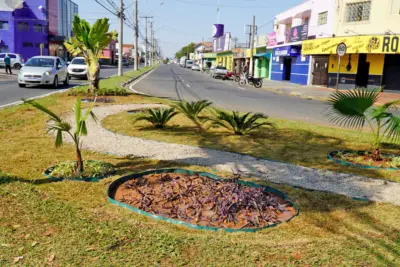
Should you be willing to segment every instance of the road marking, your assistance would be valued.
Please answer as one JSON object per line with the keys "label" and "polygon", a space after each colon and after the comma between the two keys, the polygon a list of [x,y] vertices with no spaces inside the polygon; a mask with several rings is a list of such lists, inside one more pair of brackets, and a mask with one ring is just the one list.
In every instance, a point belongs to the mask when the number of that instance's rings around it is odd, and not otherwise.
{"label": "road marking", "polygon": [[137,94],[148,96],[152,96],[147,94],[146,94],[133,89],[133,85],[134,86],[138,83],[145,78],[155,70],[157,68],[155,68],[149,72],[148,73],[144,75],[140,78],[133,82],[129,87],[129,89],[133,92]]}
{"label": "road marking", "polygon": [[188,84],[185,85],[190,88],[192,87]]}
{"label": "road marking", "polygon": [[246,91],[246,89],[241,87],[236,87],[239,89]]}

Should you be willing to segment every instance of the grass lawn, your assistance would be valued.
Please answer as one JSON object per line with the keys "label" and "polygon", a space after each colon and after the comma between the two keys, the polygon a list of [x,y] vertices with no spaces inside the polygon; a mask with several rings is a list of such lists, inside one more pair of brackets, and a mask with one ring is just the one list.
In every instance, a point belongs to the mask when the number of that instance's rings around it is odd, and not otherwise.
{"label": "grass lawn", "polygon": [[[0,266],[14,265],[97,266],[287,266],[295,265],[320,266],[393,266],[400,265],[400,207],[391,205],[356,201],[343,196],[319,192],[312,192],[281,185],[272,185],[284,192],[300,206],[300,215],[289,223],[255,233],[229,233],[200,231],[153,220],[109,203],[105,195],[109,183],[124,174],[162,167],[177,167],[212,172],[212,169],[196,166],[185,166],[175,163],[108,155],[83,151],[84,159],[104,160],[115,165],[119,174],[96,183],[66,181],[48,184],[43,178],[42,171],[58,162],[74,159],[74,147],[68,144],[58,149],[54,148],[54,139],[46,134],[45,125],[48,117],[29,106],[21,105],[0,110],[0,137],[3,141],[0,150]],[[75,99],[66,93],[51,96],[38,101],[58,113],[70,112]],[[115,97],[117,103],[168,103],[164,100],[133,95],[125,97]],[[301,131],[291,139],[298,138],[297,144],[314,142]],[[314,137],[323,145],[321,139],[334,144],[339,141],[320,136]],[[285,124],[292,128],[294,123],[281,121],[279,125],[283,132]],[[287,150],[294,150],[296,142],[290,142]],[[227,137],[222,133],[216,136],[222,141]],[[299,124],[300,129],[306,132],[307,125]],[[267,137],[272,138],[274,131],[267,131]],[[280,155],[282,151],[277,148],[274,155]],[[314,132],[313,126],[309,126],[308,132]],[[327,151],[332,146],[326,144]],[[277,138],[276,142],[284,143]],[[287,151],[285,157],[290,158]]]}
{"label": "grass lawn", "polygon": [[[149,122],[138,122],[133,126],[132,121],[136,114],[122,113],[112,115],[103,120],[103,125],[110,130],[127,135],[167,142],[191,145],[247,154],[256,157],[275,160],[304,166],[341,172],[354,173],[369,177],[378,178],[400,182],[400,171],[378,171],[346,167],[332,162],[327,157],[328,152],[335,150],[349,149],[360,150],[370,150],[373,138],[371,133],[332,127],[322,126],[302,122],[277,119],[268,119],[275,124],[273,128],[266,127],[247,136],[233,135],[221,128],[214,128],[206,132],[200,132],[191,121],[183,115],[179,115],[173,118],[165,129],[155,129]],[[399,146],[391,145],[385,145],[384,153],[399,154]]]}

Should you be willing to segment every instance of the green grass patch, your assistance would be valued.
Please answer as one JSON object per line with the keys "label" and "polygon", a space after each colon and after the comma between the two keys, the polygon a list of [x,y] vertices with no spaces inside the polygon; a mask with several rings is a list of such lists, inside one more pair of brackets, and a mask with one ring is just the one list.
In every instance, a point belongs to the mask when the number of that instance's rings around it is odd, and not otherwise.
{"label": "green grass patch", "polygon": [[[396,181],[400,182],[400,171],[370,170],[344,166],[332,162],[327,157],[329,152],[339,150],[370,150],[373,137],[371,133],[334,127],[324,126],[288,120],[268,118],[267,122],[272,122],[275,127],[265,127],[243,136],[232,134],[220,127],[212,128],[205,132],[199,130],[193,122],[181,114],[173,117],[164,129],[156,129],[146,122],[141,121],[133,124],[133,120],[139,114],[130,114],[123,112],[105,118],[102,123],[106,128],[118,133],[147,139],[156,140],[172,143],[184,144],[246,154],[256,157],[286,162],[298,165],[339,172],[352,173],[370,177]],[[384,153],[397,155],[399,146],[393,145],[385,145]]]}
{"label": "green grass patch", "polygon": [[63,178],[67,179],[76,178],[85,178],[102,177],[112,173],[114,169],[112,164],[101,161],[91,161],[85,160],[83,165],[84,169],[83,173],[78,174],[74,172],[74,168],[76,163],[72,161],[68,161],[59,163],[54,167],[50,174],[52,176],[58,178]]}

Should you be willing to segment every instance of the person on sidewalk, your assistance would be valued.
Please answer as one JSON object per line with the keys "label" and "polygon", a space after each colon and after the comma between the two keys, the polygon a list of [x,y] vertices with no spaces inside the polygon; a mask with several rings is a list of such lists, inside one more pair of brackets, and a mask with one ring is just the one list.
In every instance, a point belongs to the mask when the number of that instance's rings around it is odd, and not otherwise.
{"label": "person on sidewalk", "polygon": [[11,60],[8,54],[7,53],[4,59],[5,66],[6,72],[6,74],[10,74],[10,75],[12,74],[11,65]]}

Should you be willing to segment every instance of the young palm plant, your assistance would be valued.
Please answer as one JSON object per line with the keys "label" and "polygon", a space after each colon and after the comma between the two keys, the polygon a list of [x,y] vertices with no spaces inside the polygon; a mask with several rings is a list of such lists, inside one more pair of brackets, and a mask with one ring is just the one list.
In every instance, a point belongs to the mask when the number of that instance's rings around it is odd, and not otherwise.
{"label": "young palm plant", "polygon": [[380,92],[380,89],[368,89],[362,88],[344,92],[339,91],[332,94],[329,98],[328,102],[331,108],[325,115],[333,122],[343,126],[357,128],[361,130],[367,122],[374,136],[372,156],[373,159],[377,160],[381,159],[381,154],[380,150],[382,141],[385,138],[393,142],[398,142],[400,139],[400,117],[396,116],[390,112],[389,108],[395,108],[400,104],[400,100],[390,102],[377,106],[373,106],[377,103]]}
{"label": "young palm plant", "polygon": [[200,100],[202,101],[191,102],[187,102],[185,101],[179,102],[173,105],[173,107],[183,114],[193,122],[201,130],[206,130],[203,128],[203,124],[205,117],[201,117],[199,116],[202,111],[208,107],[212,105],[212,102],[205,100]]}
{"label": "young palm plant", "polygon": [[216,114],[215,118],[210,118],[213,126],[220,126],[238,135],[244,135],[248,133],[253,130],[257,129],[263,126],[272,126],[272,123],[264,121],[260,122],[259,120],[263,119],[264,120],[268,119],[268,117],[260,113],[252,113],[250,112],[242,115],[238,112],[231,111],[231,113],[219,110],[216,110]]}
{"label": "young palm plant", "polygon": [[81,140],[81,136],[85,136],[88,132],[87,130],[86,121],[90,115],[94,121],[98,121],[96,117],[92,111],[93,106],[87,109],[83,115],[81,107],[81,101],[78,97],[73,108],[75,115],[75,129],[73,132],[71,124],[63,120],[53,112],[36,102],[32,100],[28,100],[22,99],[23,102],[32,106],[50,116],[50,120],[51,122],[48,126],[48,132],[56,132],[55,146],[58,147],[62,146],[63,142],[63,133],[66,133],[71,136],[75,146],[76,156],[76,163],[74,171],[78,174],[83,173],[84,170],[83,161],[81,150],[82,144]]}
{"label": "young palm plant", "polygon": [[112,40],[116,40],[118,35],[116,31],[109,32],[109,19],[105,18],[99,19],[92,25],[88,22],[77,15],[75,15],[72,25],[73,35],[68,41],[64,42],[66,49],[74,56],[83,56],[88,67],[88,79],[90,83],[88,89],[89,92],[96,92],[99,88],[99,77],[100,71],[99,58],[104,49],[110,44]]}
{"label": "young palm plant", "polygon": [[133,121],[133,123],[135,123],[139,121],[145,121],[149,122],[159,129],[163,129],[168,122],[175,116],[179,113],[177,112],[176,112],[174,108],[160,108],[156,109],[147,109],[146,112],[148,114],[142,114],[136,117]]}

